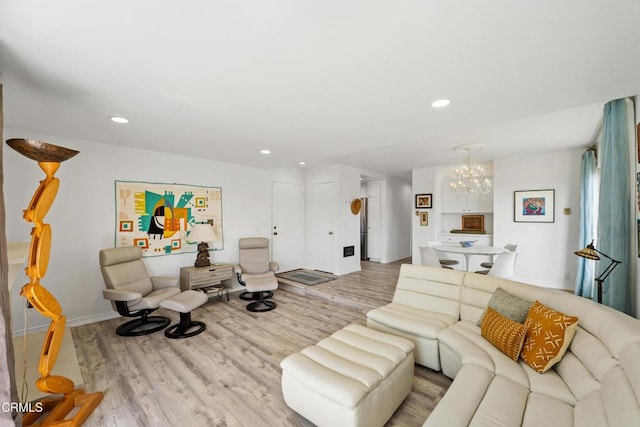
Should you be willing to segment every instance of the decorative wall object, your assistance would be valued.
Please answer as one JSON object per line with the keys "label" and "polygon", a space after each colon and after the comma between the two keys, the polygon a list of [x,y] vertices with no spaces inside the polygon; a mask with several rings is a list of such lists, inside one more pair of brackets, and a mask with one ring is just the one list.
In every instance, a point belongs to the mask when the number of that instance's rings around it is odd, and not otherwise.
{"label": "decorative wall object", "polygon": [[415,208],[418,209],[428,208],[432,208],[432,194],[416,194],[415,197]]}
{"label": "decorative wall object", "polygon": [[555,190],[530,190],[526,191],[514,191],[514,222],[527,222],[550,223],[554,223],[555,197]]}
{"label": "decorative wall object", "polygon": [[116,210],[116,224],[115,247],[136,245],[142,248],[143,256],[149,256],[193,252],[197,252],[197,245],[186,238],[195,222],[210,222],[218,239],[209,243],[209,250],[223,250],[222,197],[222,188],[175,184],[171,184],[125,181],[115,181]]}
{"label": "decorative wall object", "polygon": [[423,226],[428,226],[428,212],[424,211],[426,212],[420,212],[420,225]]}
{"label": "decorative wall object", "polygon": [[350,205],[350,209],[353,215],[357,215],[359,214],[362,207],[362,202],[360,198],[356,198],[351,201]]}
{"label": "decorative wall object", "polygon": [[462,230],[465,231],[484,232],[484,215],[462,215]]}

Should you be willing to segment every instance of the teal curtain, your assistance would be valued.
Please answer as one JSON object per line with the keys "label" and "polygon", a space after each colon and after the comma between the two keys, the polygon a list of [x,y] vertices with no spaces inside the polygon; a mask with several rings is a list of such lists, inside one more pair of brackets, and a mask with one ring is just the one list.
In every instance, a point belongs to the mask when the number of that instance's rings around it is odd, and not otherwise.
{"label": "teal curtain", "polygon": [[[619,99],[606,104],[604,110],[603,135],[599,154],[600,158],[600,187],[597,249],[613,258],[622,262],[604,282],[602,303],[625,313],[630,313],[630,260],[629,253],[630,237],[634,234],[630,226],[630,209],[629,164],[626,103],[624,99]],[[609,265],[609,260],[602,258],[597,264],[597,275]]]}
{"label": "teal curtain", "polygon": [[[582,155],[581,170],[581,183],[579,228],[579,238],[577,246],[578,250],[586,247],[596,236],[598,199],[597,198],[598,190],[597,186],[598,180],[596,158],[594,151],[591,148]],[[595,262],[581,257],[577,257],[577,268],[575,294],[583,297],[594,298],[593,288],[595,276]]]}

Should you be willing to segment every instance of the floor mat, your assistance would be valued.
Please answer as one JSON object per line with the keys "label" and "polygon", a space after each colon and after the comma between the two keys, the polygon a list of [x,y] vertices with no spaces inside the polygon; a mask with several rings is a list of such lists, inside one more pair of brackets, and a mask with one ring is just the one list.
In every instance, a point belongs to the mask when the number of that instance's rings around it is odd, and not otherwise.
{"label": "floor mat", "polygon": [[277,274],[277,277],[288,280],[303,284],[308,286],[312,286],[334,280],[337,278],[329,273],[325,273],[308,270],[295,270],[293,271]]}

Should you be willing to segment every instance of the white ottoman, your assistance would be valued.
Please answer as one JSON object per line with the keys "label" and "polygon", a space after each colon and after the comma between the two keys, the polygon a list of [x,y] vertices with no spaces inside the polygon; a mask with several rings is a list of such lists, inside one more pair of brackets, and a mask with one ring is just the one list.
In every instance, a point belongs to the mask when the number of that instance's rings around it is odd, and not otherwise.
{"label": "white ottoman", "polygon": [[290,355],[281,362],[282,372],[282,390],[286,404],[301,415],[318,426],[383,426],[410,392],[413,384],[414,359],[413,354],[414,344],[407,339],[376,331],[360,325],[349,325],[316,344]]}

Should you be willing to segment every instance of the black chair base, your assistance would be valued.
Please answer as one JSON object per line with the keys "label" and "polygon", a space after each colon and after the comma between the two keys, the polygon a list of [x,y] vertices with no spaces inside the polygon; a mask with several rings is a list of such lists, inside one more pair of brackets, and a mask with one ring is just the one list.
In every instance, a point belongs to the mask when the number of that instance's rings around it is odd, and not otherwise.
{"label": "black chair base", "polygon": [[124,323],[117,327],[116,330],[117,335],[122,336],[140,336],[150,334],[165,329],[170,323],[170,319],[163,316],[146,316],[141,318],[135,319]]}
{"label": "black chair base", "polygon": [[[260,299],[260,295],[259,297],[260,292],[251,292],[245,291],[245,292],[240,293],[239,298],[246,301],[256,301]],[[274,294],[273,293],[272,291],[267,291],[263,292],[263,299],[267,299],[272,298]]]}
{"label": "black chair base", "polygon": [[246,307],[247,310],[253,312],[263,312],[270,311],[276,308],[277,306],[276,302],[270,301],[261,300],[250,303]]}
{"label": "black chair base", "polygon": [[202,322],[191,320],[191,312],[187,313],[180,313],[180,322],[177,324],[171,326],[165,330],[165,337],[173,339],[178,339],[191,337],[199,334],[205,330],[207,325]]}

